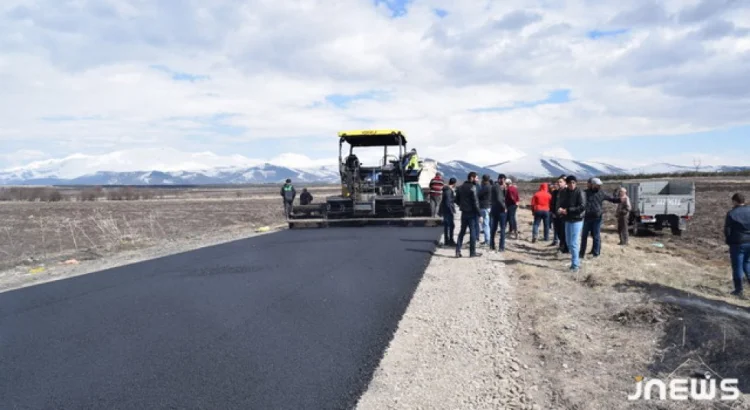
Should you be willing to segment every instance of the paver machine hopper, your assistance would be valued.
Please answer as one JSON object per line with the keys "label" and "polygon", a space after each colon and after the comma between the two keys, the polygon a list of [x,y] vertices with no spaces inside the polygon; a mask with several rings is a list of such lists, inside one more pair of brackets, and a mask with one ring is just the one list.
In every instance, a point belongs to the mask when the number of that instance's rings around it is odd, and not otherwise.
{"label": "paver machine hopper", "polygon": [[[430,204],[420,180],[426,180],[422,172],[434,173],[435,169],[422,167],[423,163],[410,162],[406,136],[400,130],[356,130],[339,132],[339,170],[341,186],[341,194],[327,197],[324,203],[318,204],[294,206],[288,220],[290,228],[337,226],[356,226],[376,224],[415,226],[435,226],[443,222],[441,218],[432,217]],[[358,151],[371,148],[382,149],[382,156],[376,165],[369,166],[362,163],[357,155]]]}

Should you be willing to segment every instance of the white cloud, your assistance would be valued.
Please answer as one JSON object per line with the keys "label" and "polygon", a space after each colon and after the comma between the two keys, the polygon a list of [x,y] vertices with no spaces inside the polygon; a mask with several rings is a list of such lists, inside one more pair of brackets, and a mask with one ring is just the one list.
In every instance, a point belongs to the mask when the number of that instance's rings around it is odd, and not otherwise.
{"label": "white cloud", "polygon": [[[96,152],[167,146],[181,149],[188,145],[225,152],[252,152],[253,158],[272,158],[283,153],[267,140],[316,136],[331,138],[338,130],[354,128],[402,128],[422,155],[444,160],[459,158],[487,165],[520,156],[519,152],[542,152],[563,141],[690,133],[750,122],[750,82],[745,80],[750,69],[749,2],[706,1],[627,2],[578,0],[557,3],[514,0],[505,2],[414,0],[406,15],[393,20],[383,4],[375,8],[370,0],[340,2],[287,0],[150,2],[132,0],[71,3],[48,0],[6,1],[0,7],[0,129],[0,143],[57,157],[56,152]],[[554,89],[571,89],[571,102],[492,112],[472,112],[476,108],[507,107],[516,103],[543,100]],[[353,95],[372,91],[387,93],[385,100],[355,100],[342,109],[324,101],[331,94]],[[587,31],[625,29],[630,32],[593,41],[585,37]],[[287,155],[279,161],[317,164],[318,160]],[[322,161],[336,156],[336,143],[332,142]],[[296,154],[308,155],[313,145],[299,144]],[[432,12],[439,7],[449,12],[442,20]],[[152,69],[157,64],[175,73]],[[5,154],[0,165],[11,166]]]}

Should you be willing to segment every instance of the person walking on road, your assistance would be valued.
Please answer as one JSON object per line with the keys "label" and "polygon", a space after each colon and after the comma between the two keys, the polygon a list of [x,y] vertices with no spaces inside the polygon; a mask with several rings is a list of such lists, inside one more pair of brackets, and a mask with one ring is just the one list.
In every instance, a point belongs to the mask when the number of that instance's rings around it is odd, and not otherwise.
{"label": "person walking on road", "polygon": [[506,194],[506,205],[508,212],[508,216],[509,232],[514,239],[518,239],[518,226],[516,216],[517,211],[520,198],[518,190],[511,179],[507,179],[506,182],[507,187]]}
{"label": "person walking on road", "polygon": [[601,190],[602,182],[599,178],[593,178],[589,180],[589,188],[585,191],[586,205],[585,217],[582,231],[581,246],[579,255],[582,260],[585,256],[588,242],[588,235],[591,234],[593,241],[593,245],[591,253],[592,257],[598,257],[601,252],[601,230],[604,212],[603,202],[606,201],[613,203],[620,203],[620,197],[614,198]]}
{"label": "person walking on road", "polygon": [[479,230],[478,221],[480,210],[479,202],[476,185],[477,181],[477,176],[476,172],[470,172],[467,178],[458,189],[456,193],[456,201],[458,202],[461,213],[461,225],[456,246],[456,258],[462,257],[461,249],[467,226],[470,232],[470,257],[475,257],[482,256],[476,250],[476,244]]}
{"label": "person walking on road", "polygon": [[618,191],[620,202],[617,207],[616,213],[617,221],[617,227],[620,241],[618,245],[627,246],[629,238],[628,227],[628,222],[630,213],[632,210],[632,206],[625,187],[621,187]]}
{"label": "person walking on road", "polygon": [[296,191],[292,183],[291,179],[286,179],[285,183],[280,190],[280,194],[283,200],[285,216],[288,218],[290,217],[292,212],[293,202],[296,196]]}
{"label": "person walking on road", "polygon": [[431,207],[432,217],[438,216],[438,214],[442,200],[443,189],[445,185],[441,173],[437,172],[434,178],[429,182],[430,196],[430,203]]}
{"label": "person walking on road", "polygon": [[743,274],[750,282],[750,206],[747,205],[745,195],[737,193],[732,197],[733,209],[728,212],[725,220],[724,231],[726,243],[729,247],[733,275],[734,287],[732,294],[739,297],[743,297]]}
{"label": "person walking on road", "polygon": [[562,191],[559,201],[558,207],[558,214],[563,216],[565,223],[566,242],[571,254],[571,263],[570,270],[573,272],[578,272],[580,268],[580,256],[579,252],[581,235],[587,200],[585,194],[581,189],[577,187],[577,181],[576,177],[571,175],[566,178],[567,188]]}
{"label": "person walking on road", "polygon": [[439,212],[443,219],[444,235],[444,246],[455,246],[458,244],[454,241],[455,219],[456,210],[455,199],[455,192],[456,178],[450,178],[448,185],[443,187],[441,195],[441,202]]}
{"label": "person walking on road", "polygon": [[300,196],[300,205],[308,205],[312,203],[313,199],[313,197],[306,188],[303,188],[303,191]]}
{"label": "person walking on road", "polygon": [[544,241],[549,241],[550,219],[550,205],[552,197],[549,192],[547,183],[541,183],[539,189],[533,196],[531,200],[531,205],[533,217],[532,240],[532,244],[537,241],[540,222],[543,222],[544,232]]}
{"label": "person walking on road", "polygon": [[491,216],[490,218],[491,202],[491,191],[492,187],[490,179],[490,176],[486,174],[482,176],[482,181],[478,191],[478,197],[480,205],[480,213],[482,225],[481,224],[480,230],[483,234],[484,241],[480,244],[488,246],[490,242],[490,224]]}
{"label": "person walking on road", "polygon": [[[507,209],[505,200],[506,196],[506,175],[500,174],[496,183],[492,185],[491,194],[491,200],[490,219],[491,223],[490,230],[490,250],[497,250],[501,252],[505,251],[506,230],[507,220]],[[495,247],[495,237],[498,231],[500,235],[498,247]]]}

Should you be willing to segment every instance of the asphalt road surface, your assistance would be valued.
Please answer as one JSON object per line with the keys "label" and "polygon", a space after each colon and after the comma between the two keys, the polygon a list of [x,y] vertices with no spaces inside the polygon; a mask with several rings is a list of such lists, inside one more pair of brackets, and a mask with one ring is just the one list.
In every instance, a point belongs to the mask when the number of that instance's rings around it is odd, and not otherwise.
{"label": "asphalt road surface", "polygon": [[0,406],[4,409],[335,409],[352,407],[367,386],[424,272],[441,228],[371,227],[284,231],[0,294]]}

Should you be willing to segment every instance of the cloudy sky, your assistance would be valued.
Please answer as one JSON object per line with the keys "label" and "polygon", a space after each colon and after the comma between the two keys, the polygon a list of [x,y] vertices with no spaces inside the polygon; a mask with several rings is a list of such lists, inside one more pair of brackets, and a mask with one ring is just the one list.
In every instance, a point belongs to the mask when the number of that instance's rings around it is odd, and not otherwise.
{"label": "cloudy sky", "polygon": [[518,152],[547,153],[584,160],[605,160],[621,165],[668,161],[690,164],[699,156],[704,164],[746,164],[750,136],[750,2],[741,0],[572,0],[504,1],[390,0],[2,0],[0,12],[0,169],[79,153],[93,155],[136,149],[213,153],[221,157],[279,160],[299,166],[336,156],[336,131],[361,128],[401,128],[421,154],[442,160],[461,159],[484,165],[499,162]]}

